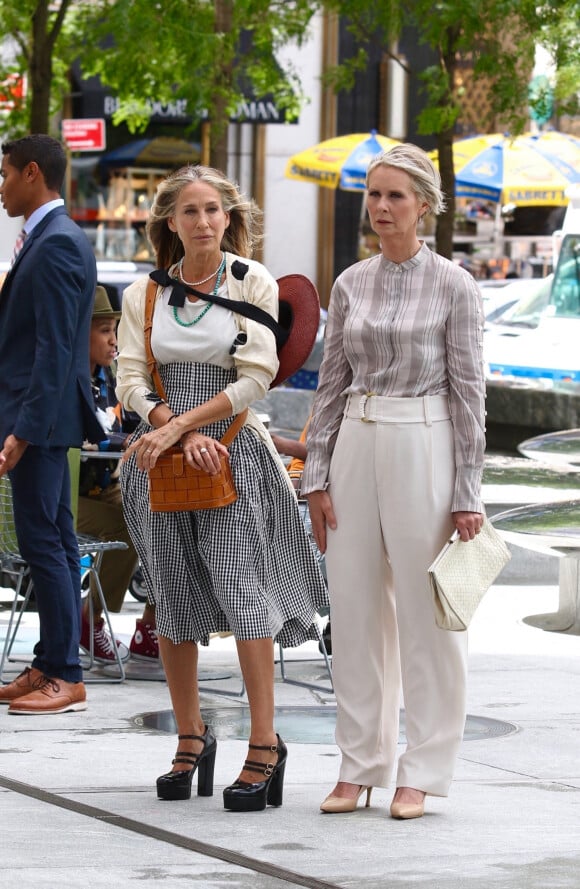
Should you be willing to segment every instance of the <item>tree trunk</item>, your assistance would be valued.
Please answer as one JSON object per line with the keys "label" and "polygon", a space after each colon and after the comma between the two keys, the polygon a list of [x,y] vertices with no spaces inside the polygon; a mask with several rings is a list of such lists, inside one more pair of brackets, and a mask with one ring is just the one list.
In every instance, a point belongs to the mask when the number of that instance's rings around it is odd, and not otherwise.
{"label": "tree trunk", "polygon": [[49,129],[50,107],[50,98],[52,75],[52,47],[47,36],[48,20],[48,0],[44,0],[38,3],[32,18],[32,43],[30,56],[29,73],[31,92],[30,132],[47,134]]}
{"label": "tree trunk", "polygon": [[445,212],[438,217],[436,229],[436,252],[445,257],[451,259],[453,251],[453,242],[455,211],[455,179],[453,161],[453,129],[448,129],[438,134],[437,140],[439,168],[442,184],[442,189],[446,199],[447,206]]}
{"label": "tree trunk", "polygon": [[[447,258],[452,260],[455,211],[455,179],[453,159],[453,141],[454,127],[452,123],[439,133],[437,138],[438,148],[438,159],[443,191],[446,198],[447,206],[444,214],[438,217],[436,231],[436,252]],[[455,77],[457,64],[456,57],[456,44],[460,34],[460,29],[449,27],[447,31],[444,46],[440,48],[440,63],[444,73],[446,88],[446,94],[442,99],[443,108],[452,105],[455,86]]]}
{"label": "tree trunk", "polygon": [[50,118],[50,106],[53,65],[52,60],[56,41],[60,33],[71,0],[60,0],[60,4],[49,0],[38,0],[32,19],[32,32],[29,67],[29,78],[31,93],[29,132],[48,134]]}
{"label": "tree trunk", "polygon": [[[221,82],[224,90],[217,89],[210,110],[211,127],[210,132],[211,145],[210,150],[210,164],[227,174],[228,162],[228,123],[227,102],[226,95],[231,87],[233,76],[233,65],[228,62],[223,64],[221,71]],[[233,0],[215,0],[215,32],[222,34],[229,34],[232,29],[233,7]]]}

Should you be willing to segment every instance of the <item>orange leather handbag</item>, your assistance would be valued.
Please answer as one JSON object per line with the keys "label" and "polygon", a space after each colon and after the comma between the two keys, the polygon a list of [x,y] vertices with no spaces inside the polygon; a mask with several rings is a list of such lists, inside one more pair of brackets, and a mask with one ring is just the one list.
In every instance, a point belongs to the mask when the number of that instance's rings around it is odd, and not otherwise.
{"label": "orange leather handbag", "polygon": [[[220,457],[220,471],[213,476],[204,470],[190,466],[186,461],[183,451],[180,447],[174,447],[169,449],[159,457],[154,468],[148,470],[150,508],[152,512],[186,511],[224,507],[237,500],[237,493],[228,457]],[[236,417],[220,441],[227,446],[231,443],[245,419],[245,412]]]}
{"label": "orange leather handbag", "polygon": [[[212,476],[206,471],[189,465],[180,446],[171,447],[159,457],[154,468],[148,470],[150,508],[152,512],[170,512],[220,508],[237,501],[237,493],[228,457],[220,457],[220,471]],[[148,366],[159,396],[165,400],[165,392],[151,348],[151,335],[153,311],[157,287],[152,281],[148,284],[146,300],[145,342]],[[232,442],[245,421],[247,414],[246,409],[232,421],[221,441],[226,447]]]}

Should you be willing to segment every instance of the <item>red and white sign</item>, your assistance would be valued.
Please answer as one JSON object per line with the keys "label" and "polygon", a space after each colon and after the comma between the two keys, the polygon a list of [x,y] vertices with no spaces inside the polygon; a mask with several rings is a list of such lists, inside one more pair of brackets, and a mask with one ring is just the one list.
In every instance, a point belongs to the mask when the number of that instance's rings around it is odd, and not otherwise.
{"label": "red and white sign", "polygon": [[62,119],[62,135],[63,139],[70,151],[101,151],[105,149],[105,119]]}
{"label": "red and white sign", "polygon": [[8,113],[21,106],[26,96],[27,84],[27,80],[26,75],[21,75],[13,73],[7,76],[6,79],[0,82],[0,112]]}

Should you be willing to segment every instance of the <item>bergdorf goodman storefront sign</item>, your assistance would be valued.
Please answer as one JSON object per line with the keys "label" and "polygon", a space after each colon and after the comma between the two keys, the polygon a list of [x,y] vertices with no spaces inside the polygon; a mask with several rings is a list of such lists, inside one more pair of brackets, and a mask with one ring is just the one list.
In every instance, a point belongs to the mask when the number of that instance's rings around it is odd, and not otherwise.
{"label": "bergdorf goodman storefront sign", "polygon": [[[240,103],[235,114],[230,117],[230,122],[271,124],[291,122],[296,123],[297,119],[287,121],[284,109],[279,109],[273,99],[268,97],[258,100],[252,98],[245,99]],[[152,100],[148,101],[152,120],[180,123],[189,122],[191,119],[187,112],[187,99],[179,99],[168,103],[164,103]],[[110,119],[120,106],[120,100],[116,97],[104,95],[103,116]],[[211,120],[211,114],[206,110],[200,115],[203,120]]]}

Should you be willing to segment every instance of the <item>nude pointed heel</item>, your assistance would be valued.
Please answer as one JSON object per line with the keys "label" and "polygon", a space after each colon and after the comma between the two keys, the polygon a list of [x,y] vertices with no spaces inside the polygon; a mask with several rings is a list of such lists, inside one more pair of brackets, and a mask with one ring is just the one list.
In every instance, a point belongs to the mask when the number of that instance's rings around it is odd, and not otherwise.
{"label": "nude pointed heel", "polygon": [[422,817],[424,813],[425,796],[422,801],[418,803],[406,803],[393,800],[390,809],[390,814],[392,818],[400,820],[407,820]]}
{"label": "nude pointed heel", "polygon": [[365,790],[367,794],[365,804],[365,808],[370,806],[370,800],[373,787],[362,785],[356,797],[352,798],[346,798],[333,795],[329,795],[320,806],[320,810],[324,813],[330,813],[335,814],[352,812],[357,809],[358,801]]}

